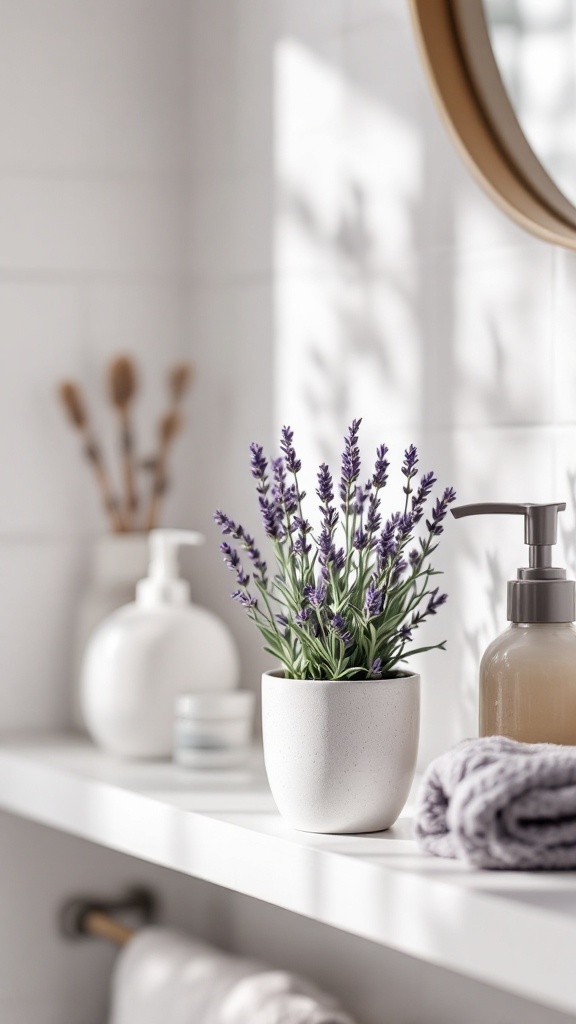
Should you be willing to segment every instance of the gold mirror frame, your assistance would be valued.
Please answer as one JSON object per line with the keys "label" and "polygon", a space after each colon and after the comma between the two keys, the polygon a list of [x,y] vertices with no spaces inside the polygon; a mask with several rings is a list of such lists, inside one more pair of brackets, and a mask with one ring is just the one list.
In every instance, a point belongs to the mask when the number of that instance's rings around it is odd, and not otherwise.
{"label": "gold mirror frame", "polygon": [[488,38],[481,0],[408,0],[419,46],[435,98],[455,145],[476,178],[495,203],[523,228],[545,241],[576,250],[576,209],[561,193],[542,167],[523,136],[499,76]]}

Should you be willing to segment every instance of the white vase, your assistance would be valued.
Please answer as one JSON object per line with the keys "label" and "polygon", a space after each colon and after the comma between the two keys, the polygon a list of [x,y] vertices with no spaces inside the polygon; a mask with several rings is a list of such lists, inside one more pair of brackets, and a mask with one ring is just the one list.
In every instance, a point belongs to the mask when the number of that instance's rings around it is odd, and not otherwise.
{"label": "white vase", "polygon": [[420,676],[415,674],[392,679],[359,681],[319,681],[286,679],[281,672],[268,672],[262,678],[262,709],[265,764],[271,791],[280,813],[290,826],[302,831],[338,834],[372,832],[390,828],[399,816],[408,796],[415,772],[419,730]]}
{"label": "white vase", "polygon": [[88,583],[78,602],[74,648],[74,675],[75,683],[73,713],[75,724],[80,727],[84,725],[79,703],[79,686],[81,668],[87,644],[96,627],[111,613],[134,599],[136,582],[146,575],[149,559],[148,535],[145,531],[105,535],[98,539],[93,549]]}

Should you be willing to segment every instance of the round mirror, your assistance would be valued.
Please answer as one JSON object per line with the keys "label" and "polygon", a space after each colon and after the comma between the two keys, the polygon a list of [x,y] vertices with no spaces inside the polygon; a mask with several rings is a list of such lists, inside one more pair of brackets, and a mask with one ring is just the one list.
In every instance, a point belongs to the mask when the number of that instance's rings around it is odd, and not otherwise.
{"label": "round mirror", "polygon": [[572,204],[576,204],[576,4],[571,0],[483,0],[483,9],[492,50],[503,85],[520,127],[533,152],[558,189]]}
{"label": "round mirror", "polygon": [[572,0],[410,0],[417,32],[434,91],[457,144],[488,192],[519,223],[544,239],[576,249],[576,3]]}

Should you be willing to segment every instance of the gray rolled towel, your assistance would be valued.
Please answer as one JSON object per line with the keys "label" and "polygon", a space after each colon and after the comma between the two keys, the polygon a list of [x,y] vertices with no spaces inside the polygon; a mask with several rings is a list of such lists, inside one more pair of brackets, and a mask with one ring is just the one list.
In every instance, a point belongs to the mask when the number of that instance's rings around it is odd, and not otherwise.
{"label": "gray rolled towel", "polygon": [[576,747],[547,744],[524,744],[499,736],[465,741],[436,759],[429,767],[420,790],[414,826],[415,838],[423,849],[437,856],[459,858],[478,868],[524,870],[576,869]]}

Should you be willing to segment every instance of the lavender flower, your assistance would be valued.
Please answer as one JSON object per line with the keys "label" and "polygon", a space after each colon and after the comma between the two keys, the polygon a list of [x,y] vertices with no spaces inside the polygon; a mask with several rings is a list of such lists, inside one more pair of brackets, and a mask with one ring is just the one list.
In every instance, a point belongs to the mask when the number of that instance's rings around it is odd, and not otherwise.
{"label": "lavender flower", "polygon": [[337,638],[347,647],[353,642],[353,636],[344,619],[340,614],[336,614],[331,618],[330,626]]}
{"label": "lavender flower", "polygon": [[418,455],[417,449],[413,444],[404,452],[404,460],[401,469],[402,474],[407,478],[407,481],[411,480],[417,473]]}
{"label": "lavender flower", "polygon": [[214,512],[213,519],[220,526],[221,532],[225,535],[235,535],[237,528],[233,520],[228,517],[222,510],[218,509]]}
{"label": "lavender flower", "polygon": [[456,491],[452,488],[446,488],[441,499],[437,499],[436,503],[432,511],[431,521],[426,520],[426,525],[429,531],[432,536],[438,536],[442,534],[444,527],[441,525],[446,516],[448,509],[448,505],[454,501],[456,497]]}
{"label": "lavender flower", "polygon": [[250,579],[249,575],[244,572],[238,552],[227,543],[223,542],[220,546],[221,551],[224,556],[224,562],[231,571],[236,572],[238,585],[242,587],[246,587]]}
{"label": "lavender flower", "polygon": [[[288,676],[304,679],[312,670],[316,679],[371,679],[388,677],[411,652],[403,653],[415,630],[429,617],[437,614],[447,596],[427,586],[433,571],[429,563],[455,492],[449,487],[429,506],[436,479],[432,472],[423,473],[417,485],[413,482],[418,473],[418,452],[413,445],[405,450],[401,467],[406,497],[403,510],[381,514],[381,492],[388,480],[388,448],[383,444],[377,447],[374,471],[364,486],[358,483],[361,467],[358,439],[361,420],[353,420],[345,437],[338,491],[343,515],[338,511],[333,477],[326,462],[319,466],[316,491],[320,514],[318,530],[314,530],[303,505],[304,495],[297,480],[302,466],[295,449],[292,428],[282,428],[279,456],[269,460],[260,444],[250,444],[250,466],[266,536],[273,541],[276,565],[271,580],[254,536],[220,509],[213,516],[226,540],[220,545],[226,566],[235,574],[237,587],[233,596],[262,630],[268,650],[283,663]],[[250,562],[250,573],[246,572],[234,541]],[[425,519],[426,533],[422,536],[417,533],[419,523]],[[258,590],[258,601],[249,588],[251,578]],[[423,649],[445,648],[443,642]]]}
{"label": "lavender flower", "polygon": [[417,523],[422,519],[424,506],[436,481],[433,471],[423,475],[420,481],[418,489],[412,498],[412,517],[413,523]]}
{"label": "lavender flower", "polygon": [[383,444],[378,447],[376,453],[376,458],[375,469],[372,480],[373,486],[377,489],[381,489],[386,485],[388,478],[387,474],[390,464],[386,457],[388,450],[387,446]]}
{"label": "lavender flower", "polygon": [[244,590],[236,590],[231,595],[233,599],[238,601],[244,608],[257,610],[258,606],[258,601],[252,596]]}
{"label": "lavender flower", "polygon": [[360,528],[354,532],[353,541],[353,545],[354,549],[360,551],[364,550],[367,546],[369,541],[369,537],[366,531]]}
{"label": "lavender flower", "polygon": [[383,591],[376,586],[372,581],[368,587],[366,592],[364,604],[364,613],[367,619],[375,618],[381,614],[383,603]]}
{"label": "lavender flower", "polygon": [[315,608],[320,608],[323,604],[326,598],[327,588],[324,582],[321,581],[317,586],[310,584],[304,587],[303,593],[306,600]]}
{"label": "lavender flower", "polygon": [[268,466],[267,461],[263,454],[263,447],[255,443],[250,444],[251,460],[251,468],[253,477],[263,483],[266,481],[267,467]]}
{"label": "lavender flower", "polygon": [[263,496],[260,496],[259,502],[262,519],[267,536],[276,541],[280,541],[287,535],[282,523],[283,516],[281,507],[277,503],[271,502]]}
{"label": "lavender flower", "polygon": [[377,495],[377,492],[373,492],[370,496],[366,521],[366,531],[370,538],[380,529],[381,523],[381,516],[379,511],[380,507],[380,500]]}
{"label": "lavender flower", "polygon": [[325,509],[329,507],[334,498],[333,485],[333,481],[327,464],[323,463],[319,468],[317,476],[318,485],[316,493]]}
{"label": "lavender flower", "polygon": [[376,546],[379,568],[382,569],[388,560],[395,555],[397,548],[397,541],[396,536],[400,512],[391,516],[387,521],[378,541]]}
{"label": "lavender flower", "polygon": [[439,588],[437,587],[431,592],[426,609],[425,615],[436,615],[438,608],[445,604],[448,598],[447,593],[439,593]]}
{"label": "lavender flower", "polygon": [[347,512],[349,507],[352,489],[360,474],[361,460],[358,444],[358,437],[361,419],[353,420],[345,438],[345,446],[341,461],[340,497],[342,504],[342,511]]}
{"label": "lavender flower", "polygon": [[262,583],[266,583],[267,571],[267,566],[255,544],[254,538],[247,533],[242,526],[238,525],[221,510],[217,510],[214,514],[214,520],[220,526],[222,534],[233,536],[236,540],[240,541],[250,560],[254,566],[254,575],[255,579]]}
{"label": "lavender flower", "polygon": [[356,515],[362,515],[364,510],[364,505],[369,495],[369,491],[372,485],[370,480],[365,489],[358,486],[355,489],[353,497],[350,506],[351,511]]}
{"label": "lavender flower", "polygon": [[293,431],[288,426],[282,427],[280,447],[284,454],[288,470],[295,475],[301,470],[301,462],[297,457],[293,445]]}

